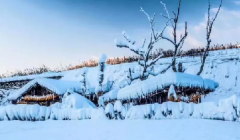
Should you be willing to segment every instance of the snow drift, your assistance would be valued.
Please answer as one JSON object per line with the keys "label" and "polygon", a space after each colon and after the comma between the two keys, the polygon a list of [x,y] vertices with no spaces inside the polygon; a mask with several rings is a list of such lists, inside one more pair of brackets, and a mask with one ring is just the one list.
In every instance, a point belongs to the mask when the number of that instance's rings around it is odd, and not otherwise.
{"label": "snow drift", "polygon": [[0,120],[19,120],[38,121],[51,119],[52,120],[72,120],[95,119],[150,119],[180,119],[184,118],[207,119],[221,120],[232,121],[240,121],[240,98],[236,96],[233,96],[229,98],[222,100],[217,104],[213,102],[206,102],[198,104],[179,102],[166,102],[162,104],[150,104],[134,106],[130,107],[128,111],[127,108],[118,101],[114,105],[108,104],[105,109],[105,111],[103,107],[97,108],[90,107],[75,109],[77,108],[67,107],[63,108],[60,104],[55,104],[49,107],[42,106],[36,105],[11,105],[5,106],[0,107]]}

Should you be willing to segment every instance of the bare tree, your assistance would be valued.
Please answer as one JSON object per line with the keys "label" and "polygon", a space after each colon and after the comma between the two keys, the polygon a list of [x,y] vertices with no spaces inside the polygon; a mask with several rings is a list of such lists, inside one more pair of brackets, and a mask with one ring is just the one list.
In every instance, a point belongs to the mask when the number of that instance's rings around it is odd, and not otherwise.
{"label": "bare tree", "polygon": [[222,5],[222,0],[221,1],[217,11],[214,17],[215,18],[210,19],[210,15],[211,5],[210,0],[208,2],[208,16],[206,30],[206,36],[207,44],[204,52],[201,58],[201,64],[199,72],[196,74],[199,75],[202,73],[206,59],[208,55],[210,47],[211,41],[210,37],[211,35],[212,29],[214,22],[216,19],[218,15]]}
{"label": "bare tree", "polygon": [[181,0],[179,0],[178,8],[177,13],[173,11],[172,12],[174,16],[172,19],[169,15],[169,13],[167,9],[165,4],[161,2],[161,3],[164,7],[165,12],[166,10],[167,15],[161,15],[166,18],[170,21],[173,32],[172,31],[173,37],[173,39],[171,39],[165,36],[162,36],[162,39],[164,39],[168,41],[174,45],[174,52],[172,60],[172,68],[174,72],[177,72],[176,65],[176,59],[177,57],[180,53],[185,40],[188,34],[187,29],[187,22],[185,22],[185,29],[184,34],[181,35],[179,41],[177,41],[177,30],[179,18],[181,5]]}
{"label": "bare tree", "polygon": [[152,50],[154,47],[155,43],[157,43],[161,38],[162,40],[162,35],[168,25],[168,22],[162,30],[161,32],[157,32],[155,29],[155,16],[156,16],[155,12],[151,18],[148,13],[145,12],[143,8],[140,8],[140,11],[144,13],[147,17],[150,24],[151,33],[150,35],[150,39],[148,43],[146,43],[146,39],[145,38],[141,46],[137,47],[136,45],[136,41],[132,40],[126,33],[127,32],[122,32],[123,37],[125,38],[127,42],[126,43],[124,42],[118,41],[116,38],[115,42],[117,47],[122,48],[127,48],[134,52],[135,54],[139,55],[140,60],[138,62],[139,65],[143,67],[143,70],[141,75],[141,79],[144,80],[148,76],[149,72],[148,73],[149,69],[148,68],[152,67],[163,55],[162,53],[160,54],[155,58],[154,59],[151,55]]}

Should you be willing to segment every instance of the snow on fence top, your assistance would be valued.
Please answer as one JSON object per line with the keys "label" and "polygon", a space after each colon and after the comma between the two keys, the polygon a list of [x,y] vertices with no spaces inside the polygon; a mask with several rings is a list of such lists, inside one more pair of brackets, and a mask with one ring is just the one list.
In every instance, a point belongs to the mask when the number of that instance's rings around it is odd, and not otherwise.
{"label": "snow on fence top", "polygon": [[148,94],[157,90],[160,90],[171,85],[186,87],[198,87],[208,90],[214,91],[217,86],[218,88],[218,83],[215,82],[215,81],[208,79],[204,79],[201,77],[200,76],[183,73],[177,73],[167,72],[169,73],[161,74],[159,75],[148,79],[143,81],[138,82],[126,87],[119,90],[117,95],[117,99],[121,100],[134,99],[139,98],[137,97],[142,96]]}
{"label": "snow on fence top", "polygon": [[19,81],[28,80],[32,80],[38,78],[48,78],[53,77],[64,76],[63,72],[57,72],[59,73],[51,72],[45,72],[47,73],[38,74],[23,76],[17,76],[5,78],[1,78],[0,81],[0,83],[8,82]]}
{"label": "snow on fence top", "polygon": [[41,79],[36,79],[31,81],[27,84],[10,95],[9,95],[8,99],[13,100],[15,100],[21,96],[25,93],[31,88],[35,85],[38,84],[54,92],[59,95],[60,95],[64,94],[67,90],[73,90],[77,92],[81,92],[82,90],[82,83],[78,82],[70,81],[58,80],[43,78],[39,78]]}

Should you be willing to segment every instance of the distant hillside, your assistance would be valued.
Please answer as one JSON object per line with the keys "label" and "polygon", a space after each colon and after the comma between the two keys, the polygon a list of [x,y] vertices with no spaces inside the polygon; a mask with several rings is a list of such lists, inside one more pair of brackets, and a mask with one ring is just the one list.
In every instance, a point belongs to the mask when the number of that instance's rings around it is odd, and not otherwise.
{"label": "distant hillside", "polygon": [[[87,61],[83,61],[83,62],[79,64],[74,66],[70,65],[65,66],[52,69],[49,68],[44,65],[41,66],[37,68],[27,68],[24,70],[23,71],[17,70],[13,72],[10,72],[3,74],[0,75],[0,78],[4,78],[17,76],[21,76],[32,75],[41,74],[47,72],[60,72],[70,70],[78,69],[84,67],[96,67],[98,64],[98,60],[91,60]],[[123,63],[129,63],[139,61],[137,60],[142,59],[135,56],[124,57],[126,56],[122,57],[118,57],[110,59],[107,60],[107,64],[114,65],[120,64]],[[224,44],[218,45],[220,44],[214,45],[210,48],[210,51],[224,50],[229,49],[233,49],[240,48],[240,46],[237,42],[236,44],[228,44],[222,45]],[[195,49],[191,49],[186,51],[182,51],[182,52],[180,55],[180,57],[189,56],[193,57],[200,56],[201,54],[204,50],[204,48],[197,48]],[[173,50],[164,50],[158,49],[153,52],[152,52],[151,56],[154,58],[158,57],[162,52],[163,54],[163,58],[173,57]]]}

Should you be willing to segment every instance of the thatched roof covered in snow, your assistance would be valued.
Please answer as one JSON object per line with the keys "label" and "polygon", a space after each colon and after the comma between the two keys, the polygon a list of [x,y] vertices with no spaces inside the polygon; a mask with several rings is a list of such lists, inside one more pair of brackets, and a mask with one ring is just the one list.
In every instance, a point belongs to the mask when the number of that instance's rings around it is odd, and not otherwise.
{"label": "thatched roof covered in snow", "polygon": [[141,97],[139,96],[144,96],[158,90],[163,90],[168,87],[172,85],[179,87],[194,88],[200,88],[203,90],[213,91],[218,87],[218,83],[212,80],[208,79],[204,79],[200,76],[183,73],[174,73],[168,72],[170,73],[161,74],[157,76],[153,77],[149,77],[147,80],[137,82],[123,88],[117,91],[117,93],[114,92],[114,96],[110,97],[108,96],[113,94],[105,94],[108,95],[107,99],[103,99],[106,100],[112,100],[116,99],[121,100],[135,99]]}
{"label": "thatched roof covered in snow", "polygon": [[8,99],[13,100],[15,100],[22,96],[22,95],[26,93],[37,84],[51,91],[56,94],[61,95],[62,95],[68,90],[73,90],[77,92],[82,92],[83,87],[82,84],[82,83],[74,81],[54,80],[56,79],[39,78],[41,79],[36,79],[31,81],[27,84],[10,95],[9,95]]}

